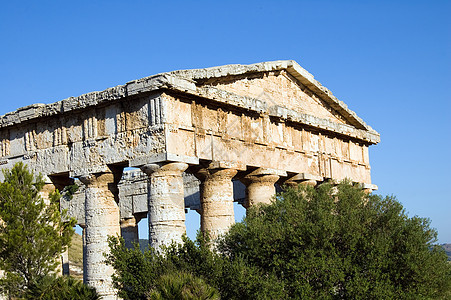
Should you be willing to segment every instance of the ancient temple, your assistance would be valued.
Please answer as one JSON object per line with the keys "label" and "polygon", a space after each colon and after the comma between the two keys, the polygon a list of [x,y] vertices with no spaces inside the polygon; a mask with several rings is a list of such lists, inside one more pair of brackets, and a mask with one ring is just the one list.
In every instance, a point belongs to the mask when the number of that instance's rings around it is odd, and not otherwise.
{"label": "ancient temple", "polygon": [[[49,188],[61,189],[77,180],[81,185],[80,193],[71,200],[63,198],[62,207],[68,208],[84,229],[85,282],[97,288],[104,299],[115,299],[116,292],[111,285],[112,268],[104,263],[103,253],[108,251],[107,236],[122,234],[129,241],[137,239],[137,220],[148,215],[150,243],[156,247],[173,241],[179,241],[185,232],[185,209],[192,208],[201,214],[201,230],[208,230],[213,238],[227,231],[234,221],[233,202],[238,201],[247,208],[258,203],[269,203],[277,185],[290,184],[304,184],[315,185],[326,181],[337,182],[347,178],[368,192],[377,188],[371,182],[368,146],[379,143],[380,135],[294,61],[276,61],[245,65],[231,65],[202,69],[174,71],[140,79],[102,91],[69,98],[48,105],[36,104],[24,107],[0,117],[0,164],[5,168],[11,168],[16,162],[23,161],[34,171],[44,174]],[[124,168],[138,168],[133,172],[123,172]]]}

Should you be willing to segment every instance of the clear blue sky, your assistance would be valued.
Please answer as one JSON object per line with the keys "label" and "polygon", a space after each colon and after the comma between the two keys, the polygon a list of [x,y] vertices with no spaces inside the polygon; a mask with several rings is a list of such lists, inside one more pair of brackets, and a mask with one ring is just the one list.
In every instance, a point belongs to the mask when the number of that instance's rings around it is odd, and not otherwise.
{"label": "clear blue sky", "polygon": [[451,198],[450,194],[451,146],[451,99],[449,90],[451,81],[451,1],[242,1],[82,1],[1,1],[0,13],[0,115],[33,103],[50,103],[72,96],[103,89],[156,73],[180,69],[207,67],[235,63],[243,64],[282,59],[294,59],[381,134],[381,143],[370,148],[373,182],[379,186],[379,194],[395,194],[411,216],[415,215],[432,218],[432,226],[439,230],[439,243],[451,242]]}

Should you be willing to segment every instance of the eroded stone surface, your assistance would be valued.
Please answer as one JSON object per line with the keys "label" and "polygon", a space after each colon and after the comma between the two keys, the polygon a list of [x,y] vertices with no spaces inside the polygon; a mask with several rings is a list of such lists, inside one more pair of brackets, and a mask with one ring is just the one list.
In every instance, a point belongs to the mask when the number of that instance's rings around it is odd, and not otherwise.
{"label": "eroded stone surface", "polygon": [[206,168],[198,172],[198,176],[201,180],[201,230],[208,233],[213,240],[226,232],[235,221],[234,216],[233,203],[234,199],[233,194],[233,184],[232,179],[237,173],[237,169]]}
{"label": "eroded stone surface", "polygon": [[243,206],[247,208],[261,203],[264,204],[269,204],[271,203],[276,192],[275,187],[276,182],[280,179],[280,175],[286,175],[286,173],[275,170],[260,168],[247,175],[240,180],[246,185],[246,200]]}
{"label": "eroded stone surface", "polygon": [[164,245],[168,245],[173,241],[178,243],[182,243],[182,236],[186,233],[185,220],[185,213],[184,190],[182,173],[188,168],[188,164],[184,163],[168,163],[160,165],[158,164],[145,165],[140,169],[149,176],[148,199],[149,242],[152,247],[159,249]]}
{"label": "eroded stone surface", "polygon": [[85,283],[96,288],[99,294],[105,299],[116,299],[117,291],[113,288],[111,276],[114,272],[113,267],[106,264],[104,254],[109,251],[108,242],[108,236],[120,236],[119,213],[119,208],[116,202],[117,194],[115,185],[117,184],[113,173],[99,173],[81,177],[80,179],[86,187],[85,192],[85,235],[84,252],[86,263],[84,277]]}

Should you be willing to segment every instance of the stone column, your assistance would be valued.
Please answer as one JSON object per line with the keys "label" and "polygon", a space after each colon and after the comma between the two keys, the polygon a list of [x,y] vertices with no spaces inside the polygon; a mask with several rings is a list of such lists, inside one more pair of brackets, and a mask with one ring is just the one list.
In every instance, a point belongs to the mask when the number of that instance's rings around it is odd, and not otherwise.
{"label": "stone column", "polygon": [[275,188],[275,184],[279,179],[281,175],[287,175],[280,172],[270,169],[259,168],[247,175],[240,180],[246,185],[246,199],[244,205],[245,209],[260,203],[269,204],[272,202],[272,199],[276,192]]}
{"label": "stone column", "polygon": [[124,239],[125,243],[125,246],[130,249],[133,249],[134,246],[133,243],[137,243],[139,242],[139,238],[137,222],[136,218],[133,216],[134,217],[123,219],[122,218],[120,222],[121,230],[121,235]]}
{"label": "stone column", "polygon": [[69,252],[67,248],[61,255],[62,273],[62,275],[70,275],[69,262]]}
{"label": "stone column", "polygon": [[225,169],[221,168],[209,168],[203,169],[196,175],[201,179],[201,228],[202,232],[208,232],[212,240],[227,232],[230,227],[235,222],[234,215],[233,202],[234,202],[232,178],[237,174],[237,170],[229,168]]}
{"label": "stone column", "polygon": [[119,208],[117,204],[117,195],[118,197],[117,183],[120,178],[120,174],[106,173],[93,174],[80,177],[80,181],[86,186],[85,193],[85,223],[86,227],[84,231],[85,248],[84,253],[85,270],[84,279],[86,284],[95,288],[103,299],[116,299],[117,291],[113,288],[111,276],[114,271],[112,266],[106,265],[104,254],[109,251],[108,241],[108,236],[120,236],[119,213]]}
{"label": "stone column", "polygon": [[173,241],[178,243],[182,242],[181,236],[186,233],[185,218],[184,187],[182,174],[188,167],[187,163],[173,162],[175,163],[155,164],[149,164],[141,167],[141,170],[148,175],[148,182],[149,186],[148,191],[148,211],[149,233],[149,244],[156,249],[160,249],[161,245],[168,245]]}
{"label": "stone column", "polygon": [[83,257],[82,255],[83,261],[83,282],[87,282],[87,276],[86,278],[87,272],[87,263],[86,244],[86,226],[84,225],[80,225],[80,226],[82,229],[82,243],[83,247],[82,252],[83,250]]}

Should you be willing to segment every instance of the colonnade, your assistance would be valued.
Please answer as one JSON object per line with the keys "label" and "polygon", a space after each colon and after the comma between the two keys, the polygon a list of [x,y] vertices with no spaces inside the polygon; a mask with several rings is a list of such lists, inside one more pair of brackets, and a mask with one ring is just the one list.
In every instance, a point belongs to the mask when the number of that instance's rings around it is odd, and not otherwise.
{"label": "colonnade", "polygon": [[[135,216],[121,219],[120,215],[118,191],[118,183],[122,175],[122,168],[114,167],[108,172],[91,174],[79,177],[80,181],[85,185],[85,220],[83,228],[83,238],[84,282],[89,285],[95,287],[103,299],[116,299],[117,292],[113,289],[111,277],[115,269],[105,263],[104,253],[108,252],[108,236],[122,236],[126,242],[126,247],[131,247],[133,242],[138,242],[138,229],[137,224],[141,218]],[[288,185],[295,186],[299,184],[308,185],[315,185],[324,178],[304,173],[288,176],[284,171],[262,168],[246,171],[236,168],[227,168],[217,164],[204,167],[196,166],[195,171],[189,169],[200,181],[200,198],[201,230],[208,233],[212,241],[226,232],[235,221],[233,205],[234,199],[233,183],[232,179],[236,177],[246,186],[246,198],[243,205],[246,209],[260,203],[269,204],[276,191],[275,184],[282,181]],[[186,233],[183,173],[188,169],[189,165],[183,162],[165,162],[142,165],[140,169],[148,176],[148,202],[149,242],[151,246],[157,249],[174,241],[181,242],[182,236]],[[61,183],[57,188],[62,189]],[[43,191],[48,194],[47,188]]]}
{"label": "colonnade", "polygon": [[[123,235],[127,246],[131,246],[132,242],[138,240],[137,224],[138,220],[134,217],[120,220],[117,186],[122,170],[111,170],[111,172],[92,174],[80,177],[80,181],[85,185],[85,226],[83,231],[84,247],[84,281],[89,285],[95,287],[103,299],[116,299],[116,291],[112,288],[111,276],[114,271],[112,267],[105,264],[105,258],[103,254],[108,251],[108,236]],[[182,162],[168,162],[144,165],[139,168],[148,176],[148,206],[149,240],[150,245],[158,249],[163,245],[169,245],[172,241],[181,242],[182,236],[186,233],[185,220],[185,211],[183,179],[182,174],[190,166]],[[201,230],[208,233],[213,240],[227,231],[234,222],[233,197],[233,179],[238,172],[236,168],[223,168],[215,166],[198,169],[194,175],[201,181],[200,190],[201,212]],[[271,198],[275,193],[275,184],[284,172],[267,169],[258,169],[242,177],[242,182],[247,186],[246,207],[262,203],[269,203]]]}

